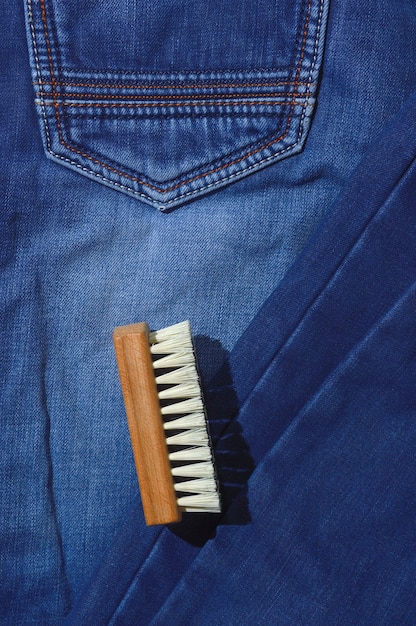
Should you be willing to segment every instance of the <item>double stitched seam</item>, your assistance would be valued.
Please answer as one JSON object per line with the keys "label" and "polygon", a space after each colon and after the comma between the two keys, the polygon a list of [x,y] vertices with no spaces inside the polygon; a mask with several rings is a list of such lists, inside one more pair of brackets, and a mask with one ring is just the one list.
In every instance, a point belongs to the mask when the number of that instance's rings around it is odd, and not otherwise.
{"label": "double stitched seam", "polygon": [[[105,83],[86,82],[82,83],[59,81],[55,81],[54,85],[61,87],[82,87],[102,89],[139,90],[152,89],[156,90],[171,89],[176,90],[195,89],[200,90],[207,89],[234,88],[254,88],[263,87],[296,86],[301,86],[312,87],[316,84],[304,81],[285,81],[253,83],[249,83],[241,82],[212,84],[208,82],[187,84],[188,85],[156,84],[151,84],[129,85]],[[47,86],[53,85],[50,81],[42,81],[34,81],[34,85]]]}
{"label": "double stitched seam", "polygon": [[[41,79],[41,72],[38,52],[36,38],[35,33],[33,13],[32,8],[32,0],[27,0],[28,20],[30,27],[31,36],[33,45],[33,52],[36,71],[37,76]],[[48,152],[54,154],[51,147],[51,140],[49,130],[49,126],[43,100],[41,102],[41,108],[45,131],[47,148]]]}
{"label": "double stitched seam", "polygon": [[[43,102],[41,102],[41,111],[44,124],[46,140],[46,145],[47,151],[57,159],[69,164],[86,173],[87,174],[91,174],[92,170],[75,161],[54,152],[51,145],[51,140],[48,120]],[[37,75],[40,80],[41,77],[41,72],[37,45],[34,24],[32,5],[32,0],[27,0],[27,4],[28,18],[33,48],[34,61]],[[133,193],[136,196],[148,199],[146,195],[137,191],[133,190],[129,187],[109,179],[98,172],[93,172],[95,177],[109,183],[113,186],[124,191]]]}
{"label": "double stitched seam", "polygon": [[[166,96],[162,95],[150,95],[106,94],[104,95],[84,92],[84,93],[71,92],[69,93],[56,94],[58,100],[66,99],[67,98],[83,100],[98,100],[104,103],[108,100],[139,101],[144,101],[159,100],[163,101],[160,106],[171,101],[179,101],[188,100],[189,102],[210,100],[215,103],[222,100],[228,103],[235,104],[240,104],[240,99],[253,100],[254,105],[262,98],[270,100],[274,98],[291,98],[290,104],[293,100],[309,98],[313,95],[310,92],[300,93],[281,92],[275,93],[221,94],[179,95]],[[37,91],[36,95],[43,98],[51,97],[51,92]]]}
{"label": "double stitched seam", "polygon": [[[111,103],[98,103],[80,102],[76,103],[70,102],[62,102],[58,105],[69,108],[87,108],[91,107],[106,108],[118,108],[122,107],[139,108],[156,108],[185,107],[191,106],[196,107],[202,107],[207,106],[211,107],[226,106],[274,106],[293,106],[293,101],[288,102],[274,101],[242,101],[237,103],[226,101],[208,101],[199,102],[187,101],[177,103],[173,102],[153,103],[133,103],[129,102]],[[306,102],[296,102],[294,106],[303,107],[312,106]],[[56,107],[55,102],[49,102],[45,101],[43,106]]]}
{"label": "double stitched seam", "polygon": [[[143,186],[153,190],[159,193],[166,193],[174,191],[182,186],[216,173],[239,163],[281,141],[288,135],[293,118],[294,110],[297,104],[295,99],[288,103],[290,109],[285,130],[279,137],[271,140],[264,144],[229,162],[180,182],[168,188],[164,189],[148,183],[135,176],[126,173],[116,168],[112,167],[93,157],[89,154],[72,146],[65,140],[63,136],[61,119],[59,109],[60,105],[59,100],[59,94],[57,90],[58,83],[55,78],[54,68],[49,35],[45,0],[40,0],[41,16],[45,38],[50,73],[52,92],[52,105],[54,109],[57,126],[59,141],[65,148],[116,174],[129,179]],[[295,77],[294,85],[297,89],[300,83],[299,79],[305,52],[307,37],[309,26],[312,0],[308,0],[302,40],[302,45]]]}
{"label": "double stitched seam", "polygon": [[[218,69],[212,71],[208,70],[178,70],[180,71],[153,70],[150,72],[140,72],[140,75],[146,75],[158,76],[162,80],[170,80],[173,75],[174,79],[178,75],[194,76],[201,77],[213,76],[216,78],[223,75],[227,76],[235,73],[235,68],[222,70]],[[113,69],[109,70],[90,69],[84,68],[81,70],[75,70],[69,67],[65,67],[61,63],[60,68],[63,74],[74,74],[78,77],[84,74],[88,74],[87,81],[90,75],[103,75],[106,80],[110,80],[112,76],[118,76],[137,77],[137,72]],[[278,74],[286,72],[287,67],[276,67],[271,68],[263,67],[242,71],[246,74],[252,75],[263,74]],[[168,78],[162,78],[168,76]]]}

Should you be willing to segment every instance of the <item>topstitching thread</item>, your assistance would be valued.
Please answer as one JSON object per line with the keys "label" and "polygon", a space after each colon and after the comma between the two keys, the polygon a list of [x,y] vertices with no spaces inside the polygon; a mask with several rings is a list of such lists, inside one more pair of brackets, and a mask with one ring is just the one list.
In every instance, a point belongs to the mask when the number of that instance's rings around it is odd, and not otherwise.
{"label": "topstitching thread", "polygon": [[[240,162],[245,159],[259,152],[284,139],[288,134],[293,117],[293,110],[296,105],[295,100],[290,103],[291,108],[286,125],[285,131],[278,137],[236,159],[186,180],[164,189],[148,183],[135,176],[130,175],[106,164],[83,151],[77,149],[67,143],[63,136],[59,110],[58,95],[55,88],[60,84],[55,77],[48,28],[45,0],[40,0],[41,12],[41,16],[45,37],[51,80],[53,105],[57,123],[58,135],[60,143],[69,150],[86,158],[110,171],[127,178],[160,193],[165,193],[175,190],[181,186],[215,173]],[[295,80],[291,82],[296,86],[300,85],[299,77],[305,52],[307,36],[309,26],[311,5],[312,0],[309,0],[305,20],[303,33],[302,46],[296,73]],[[106,180],[103,176],[84,168],[78,164],[65,158],[60,155],[55,155],[60,158]],[[125,188],[137,194],[137,192],[112,181],[107,180],[112,184]],[[261,161],[262,163],[277,155],[273,155]],[[182,195],[181,197],[195,193],[193,191]],[[236,172],[226,179],[228,179],[237,175]],[[245,169],[245,171],[252,169],[253,165]],[[216,183],[212,183],[204,188],[208,188]],[[40,78],[39,66],[37,61],[37,67]],[[290,150],[291,146],[282,151]],[[302,116],[302,126],[303,124],[304,113]],[[34,39],[34,33],[32,28],[32,36]],[[45,113],[43,108],[43,114],[45,120]]]}

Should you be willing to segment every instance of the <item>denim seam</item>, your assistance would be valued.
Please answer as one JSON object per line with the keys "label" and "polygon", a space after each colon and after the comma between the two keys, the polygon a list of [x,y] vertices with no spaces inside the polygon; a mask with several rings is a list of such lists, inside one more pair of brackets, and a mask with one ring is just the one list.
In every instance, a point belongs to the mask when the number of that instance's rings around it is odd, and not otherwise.
{"label": "denim seam", "polygon": [[[49,45],[50,47],[49,37],[46,42],[48,44],[49,52],[50,71],[51,71],[53,77],[53,65]],[[46,29],[46,18],[45,5],[44,0],[41,0],[41,5],[43,8],[43,20],[44,26]],[[298,70],[300,69],[301,63],[303,58],[305,41],[304,42],[303,48],[301,53],[301,57],[299,61]],[[107,179],[103,176],[100,177],[105,180],[111,183],[114,181]],[[307,34],[306,25],[304,31],[304,40]],[[81,152],[81,156],[82,155],[86,156],[87,158],[91,158],[89,155]],[[67,159],[68,162],[73,163],[77,166],[80,165],[72,161]],[[308,10],[310,10],[311,2],[310,0],[308,7]],[[91,172],[88,168],[82,168],[86,171]],[[132,177],[132,179],[138,181],[137,177]],[[196,192],[194,190],[189,193],[192,194]],[[122,172],[117,171],[115,172],[122,174]],[[132,188],[123,186],[125,188],[130,189]],[[133,190],[132,191],[137,194],[137,191]],[[103,165],[100,161],[98,164]],[[154,190],[158,191],[158,187]],[[62,158],[61,155],[56,155],[58,156]],[[206,173],[203,175],[205,176],[208,174]],[[181,185],[186,183],[184,181]],[[163,192],[166,190],[160,190]],[[309,11],[307,15],[309,16]],[[314,60],[315,62],[316,54]],[[311,71],[313,67],[312,64]],[[139,194],[143,196],[144,194]],[[318,31],[319,34],[319,28]],[[47,35],[47,30],[46,33]],[[316,50],[316,45],[315,48]],[[191,181],[186,181],[189,182]]]}
{"label": "denim seam", "polygon": [[[227,154],[222,156],[222,159],[218,158],[207,164],[205,164],[205,168],[211,166],[214,170],[218,168],[221,169],[222,165],[221,164],[223,160],[229,159],[230,155]],[[180,178],[176,178],[170,181],[166,181],[166,185],[171,185],[176,188],[182,185]],[[125,176],[130,178],[135,182],[137,179],[136,172],[132,170],[129,171],[125,168]],[[245,153],[244,148],[234,154],[236,160],[244,158]],[[108,164],[108,168],[117,172],[118,163],[114,163],[110,160]],[[270,137],[271,143],[274,136],[273,133],[265,137]],[[260,141],[251,145],[255,147],[259,145]],[[182,175],[183,177],[187,176],[189,179],[189,174],[188,172]],[[82,147],[74,144],[81,152]],[[147,178],[143,174],[140,181]],[[285,149],[289,150],[293,147],[290,145]],[[253,167],[257,167],[257,163],[253,163]],[[217,181],[213,181],[213,185],[217,185]],[[71,115],[71,119],[73,119],[74,115]],[[264,137],[260,140],[264,142]],[[193,190],[189,193],[195,193]],[[275,155],[271,155],[273,159]],[[134,111],[131,112],[134,116]],[[243,151],[243,156],[240,155]],[[235,117],[239,117],[236,114]]]}
{"label": "denim seam", "polygon": [[[92,173],[89,169],[76,162],[54,152],[51,147],[51,141],[48,121],[43,101],[41,101],[41,107],[44,124],[47,148],[48,152],[56,158],[76,167],[82,171],[88,173]],[[27,0],[28,16],[33,47],[36,71],[40,79],[41,77],[41,73],[36,38],[34,27],[32,7],[32,0]],[[111,181],[104,176],[98,173],[94,173],[96,177],[106,182],[110,182],[115,186],[125,191],[131,191],[130,187],[124,186],[119,183]],[[147,196],[138,192],[134,192],[139,196],[147,199]]]}
{"label": "denim seam", "polygon": [[[153,70],[145,73],[153,76],[178,75],[186,74],[187,75],[204,76],[210,73],[214,75],[225,75],[239,73],[253,74],[257,72],[262,73],[283,73],[288,69],[285,67],[264,68],[257,68],[240,70],[239,68],[230,68],[222,70],[218,69],[212,71],[202,70],[179,70],[175,72],[162,70],[161,71]],[[137,75],[138,72],[113,69],[107,70],[88,69],[76,70],[72,68],[68,68],[61,65],[60,69],[63,73],[74,74],[78,74],[83,73],[101,75],[106,77],[109,75],[122,75],[130,77]]]}
{"label": "denim seam", "polygon": [[[133,108],[128,108],[130,109],[119,111],[103,110],[91,111],[79,109],[76,113],[67,111],[67,116],[71,121],[78,120],[113,120],[136,119],[160,119],[163,115],[163,110],[148,112],[141,110],[136,110]],[[169,119],[219,119],[223,117],[234,119],[242,119],[247,118],[251,120],[253,116],[252,112],[248,111],[235,111],[231,114],[227,113],[222,114],[221,111],[205,111],[202,114],[197,111],[183,111],[177,110],[169,113]],[[271,118],[276,120],[276,111],[270,111],[262,110],[260,114],[261,118]]]}
{"label": "denim seam", "polygon": [[[36,39],[32,7],[32,0],[27,0],[28,20],[30,28],[36,71],[36,72],[40,80],[42,78]],[[45,131],[47,147],[48,152],[53,153],[51,147],[51,141],[47,116],[43,100],[42,98],[40,106],[41,108]]]}
{"label": "denim seam", "polygon": [[[106,94],[97,94],[85,92],[65,92],[56,94],[56,98],[64,101],[67,99],[74,100],[91,99],[105,102],[107,100],[134,100],[141,101],[160,100],[164,102],[185,100],[192,101],[202,101],[211,99],[213,101],[220,100],[237,100],[258,100],[265,99],[270,100],[274,98],[289,98],[299,100],[306,99],[314,95],[310,92],[301,93],[295,92],[280,92],[258,93],[232,93],[185,95],[152,95]],[[52,96],[52,92],[44,91],[36,91],[36,95],[42,97]]]}
{"label": "denim seam", "polygon": [[[56,93],[53,91],[54,108],[59,139],[61,144],[68,149],[90,160],[100,166],[119,175],[126,177],[139,184],[160,193],[167,193],[173,191],[183,185],[191,183],[200,178],[202,178],[240,162],[282,140],[286,137],[289,132],[292,119],[290,112],[284,133],[277,138],[254,151],[250,151],[242,157],[227,164],[204,173],[199,174],[168,189],[164,189],[155,185],[147,183],[136,176],[129,175],[118,169],[110,167],[98,159],[91,156],[91,152],[86,152],[73,147],[65,139],[63,135],[63,130]],[[49,70],[52,82],[55,83],[55,78],[53,60],[47,22],[47,13],[45,0],[40,0],[45,38],[49,63]],[[304,55],[309,24],[312,0],[308,0],[308,3],[304,27],[302,46],[298,63],[296,78],[298,78],[300,73]],[[112,180],[106,179],[109,183]],[[292,112],[294,107],[292,104]],[[195,193],[194,189],[191,193]]]}
{"label": "denim seam", "polygon": [[[205,176],[209,174],[215,173],[224,169],[224,165],[218,165],[221,163],[221,159],[215,159],[209,166],[213,168],[207,172],[200,174],[196,174],[190,180],[189,178],[185,181],[178,180],[177,178],[172,181],[168,181],[165,183],[171,185],[168,189],[162,191],[165,193],[176,190],[177,189],[185,184],[188,184]],[[139,179],[134,172],[134,174],[129,174],[125,167],[123,175],[131,180],[140,184],[146,184],[146,186],[159,192],[159,188],[155,187],[150,183],[144,182],[146,178],[143,174]],[[245,153],[241,156],[236,156],[232,163],[233,164],[242,161],[247,158],[247,154]],[[116,173],[120,172],[117,168],[118,164],[114,164],[114,166],[107,164],[107,169]],[[280,154],[284,152],[293,148],[293,143],[286,148],[277,153]],[[235,176],[239,176],[241,172],[239,171],[232,175],[220,181],[227,180]],[[188,192],[189,196],[199,192],[200,188],[196,190],[192,190]],[[258,148],[252,151],[249,156],[256,153],[262,151]],[[217,180],[210,184],[214,186],[218,185],[219,181]],[[258,164],[257,162],[250,167],[257,168]],[[271,139],[267,146],[273,144],[274,140]],[[274,158],[276,156],[276,153],[270,156],[270,158]],[[229,155],[226,155],[221,158],[225,159],[229,157]],[[89,152],[89,159],[92,160],[93,158]],[[82,148],[82,146],[78,146],[77,144],[73,144],[78,148]],[[102,163],[97,159],[94,160],[99,164]],[[185,176],[189,176],[189,172],[182,175]],[[83,151],[79,150],[82,155],[85,154]],[[299,131],[297,141],[301,133]],[[178,181],[172,185],[171,182]],[[208,188],[207,186],[202,189]],[[175,198],[173,202],[177,199]],[[206,169],[206,163],[205,166]]]}
{"label": "denim seam", "polygon": [[[55,86],[72,87],[85,87],[95,89],[137,90],[153,89],[158,90],[164,89],[181,90],[193,89],[198,90],[209,89],[234,88],[239,88],[275,87],[291,85],[298,86],[316,86],[316,83],[310,83],[306,81],[301,81],[297,82],[293,81],[264,82],[260,83],[246,83],[242,82],[212,84],[208,82],[202,83],[195,83],[187,85],[180,85],[164,84],[156,85],[152,84],[130,85],[103,83],[86,82],[82,83],[59,81],[55,81]],[[50,86],[53,84],[49,81],[33,81],[34,86]]]}
{"label": "denim seam", "polygon": [[[252,165],[221,179],[195,190],[195,189],[180,195],[171,200],[166,202],[167,206],[187,196],[194,195],[209,188],[225,182],[253,169],[295,147],[298,143],[303,130],[303,122],[306,113],[306,109],[302,116],[298,135],[294,143],[280,151]],[[74,161],[52,151],[50,143],[49,130],[45,129],[48,135],[48,150],[53,156],[74,166],[107,182],[111,185],[126,190],[135,195],[149,200],[149,196],[127,186],[116,182]],[[174,187],[166,190],[142,182],[136,177],[127,176],[133,180],[160,193],[166,193],[194,181],[231,166],[237,162],[233,161],[226,165],[222,165],[218,170],[205,172],[187,181],[182,182]],[[300,84],[298,80],[303,60],[309,23],[312,0],[309,0],[305,21],[302,47],[298,64],[296,84]],[[53,64],[46,21],[46,9],[44,0],[40,0],[43,24],[45,31],[45,40],[49,54],[50,73],[53,78],[53,85],[56,86],[53,70]],[[321,1],[315,41],[314,55],[309,74],[311,76],[316,62],[320,29],[323,11],[323,2]],[[271,143],[282,141],[289,131],[290,125],[288,120],[286,131]],[[66,143],[70,150],[75,151],[62,137],[62,126],[58,127],[61,142],[65,147]],[[81,156],[93,160],[90,154],[80,152]],[[42,102],[42,113],[44,121],[46,114],[44,108],[46,103]],[[273,144],[269,143],[254,152],[259,152]],[[56,104],[57,122],[60,121],[58,111],[60,105]],[[114,170],[117,175],[125,176],[121,170]],[[254,154],[250,152],[243,158],[239,158],[238,162]],[[106,165],[97,160],[97,164],[110,170]],[[39,64],[37,64],[38,75],[41,80]],[[35,35],[31,25],[32,39]],[[55,102],[57,95],[53,92]],[[28,6],[32,0],[27,0]]]}
{"label": "denim seam", "polygon": [[[248,107],[273,106],[307,107],[312,105],[305,102],[294,102],[293,100],[290,102],[261,101],[258,102],[244,101],[236,103],[224,101],[217,102],[209,101],[194,102],[188,101],[177,103],[131,103],[127,102],[113,103],[105,103],[99,102],[89,103],[79,102],[81,103],[65,102],[59,103],[59,106],[78,108],[90,108],[92,107],[107,108],[128,107],[133,108],[153,108],[157,107],[167,109],[171,107],[187,107],[191,106],[212,107],[235,107],[244,106]],[[52,102],[44,101],[44,106],[53,107],[57,107],[56,103]]]}

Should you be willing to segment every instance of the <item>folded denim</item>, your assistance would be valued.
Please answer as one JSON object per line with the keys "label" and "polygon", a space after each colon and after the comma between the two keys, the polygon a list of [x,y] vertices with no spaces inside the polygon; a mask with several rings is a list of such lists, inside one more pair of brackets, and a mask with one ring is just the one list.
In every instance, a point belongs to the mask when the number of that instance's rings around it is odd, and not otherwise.
{"label": "folded denim", "polygon": [[[137,505],[83,596],[68,618],[68,624],[124,624],[139,623],[258,624],[413,624],[416,613],[416,600],[411,592],[416,566],[412,553],[415,530],[413,515],[416,504],[414,488],[416,430],[413,417],[416,407],[414,383],[416,373],[415,342],[416,269],[414,215],[416,179],[416,92],[359,166],[344,193],[288,275],[266,303],[230,355],[231,373],[240,407],[236,418],[256,466],[225,514],[210,527],[195,520],[181,528],[163,530],[145,555],[134,542],[141,507]],[[210,387],[211,402],[222,395],[230,373],[224,370]],[[230,423],[217,443],[215,454],[229,458]],[[264,358],[253,375],[253,345]],[[195,539],[205,534],[205,545],[195,546]],[[351,221],[351,205],[358,216]]]}
{"label": "folded denim", "polygon": [[[0,621],[5,624],[72,624],[223,623],[414,623],[412,576],[412,427],[405,414],[414,414],[412,330],[409,308],[414,270],[413,220],[414,99],[390,122],[416,88],[415,3],[333,1],[325,31],[326,1],[236,2],[229,13],[221,0],[194,3],[66,0],[24,0],[6,4],[1,15],[0,61],[3,89],[0,171],[3,192],[1,264],[2,418],[1,443]],[[188,518],[178,527],[162,530],[144,526],[111,338],[114,326],[146,319],[156,329],[189,317],[196,335],[224,494],[225,516],[214,520]],[[133,107],[138,86],[156,104],[156,89],[169,90],[169,107]],[[162,184],[145,198],[137,196],[151,179]],[[165,214],[155,209],[166,192],[172,202]],[[177,86],[182,97],[196,94],[179,113]],[[179,184],[195,195],[175,196]],[[215,103],[199,102],[214,93]]]}

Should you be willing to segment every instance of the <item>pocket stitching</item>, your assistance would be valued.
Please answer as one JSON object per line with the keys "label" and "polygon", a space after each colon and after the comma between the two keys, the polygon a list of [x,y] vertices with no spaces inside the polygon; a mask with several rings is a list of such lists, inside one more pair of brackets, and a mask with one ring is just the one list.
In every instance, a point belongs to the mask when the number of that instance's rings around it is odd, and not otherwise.
{"label": "pocket stitching", "polygon": [[[173,89],[177,90],[196,89],[215,89],[235,87],[251,87],[255,88],[260,87],[276,87],[288,85],[307,86],[315,86],[316,83],[304,81],[297,82],[292,80],[255,83],[245,83],[244,81],[231,83],[210,83],[206,82],[198,83],[194,83],[187,85],[174,85],[170,84],[150,85],[141,84],[129,85],[105,83],[94,82],[95,78],[89,82],[81,83],[66,81],[55,81],[55,86],[87,87],[94,88],[127,90],[138,89]],[[51,81],[34,81],[35,86],[52,85]]]}
{"label": "pocket stitching", "polygon": [[[139,184],[143,185],[156,191],[168,192],[173,191],[184,185],[224,169],[224,165],[218,165],[219,162],[226,160],[226,167],[238,163],[259,152],[276,142],[275,132],[267,136],[270,138],[265,145],[264,141],[265,137],[250,145],[252,149],[249,154],[244,147],[220,158],[215,158],[210,162],[203,165],[204,171],[200,172],[201,168],[194,170],[194,174],[189,178],[189,172],[184,173],[181,177],[188,177],[183,181],[177,177],[170,181],[165,182],[166,188],[160,188],[152,185],[152,183],[147,181],[145,176],[141,173],[140,178],[133,173],[129,173],[126,168],[122,173],[124,176]],[[82,146],[72,141],[72,145],[78,150],[80,154],[92,160],[95,159],[97,164],[101,165],[101,155],[98,156],[91,152],[84,154]],[[274,153],[270,156],[271,160],[284,151],[291,149],[298,141],[303,129],[301,127],[295,142],[284,148],[283,150]],[[120,173],[118,169],[118,164],[107,160],[106,168],[115,173]],[[240,170],[229,177],[220,179],[225,180],[240,175]],[[214,181],[210,186],[218,184],[218,181]],[[257,168],[258,161],[252,165]],[[195,193],[195,190],[190,190],[191,194]],[[233,154],[232,161],[228,160]],[[173,181],[178,181],[172,185]],[[119,117],[114,119],[120,119]]]}
{"label": "pocket stitching", "polygon": [[[65,141],[62,132],[62,124],[60,118],[58,96],[55,91],[55,87],[59,84],[55,79],[54,66],[47,23],[47,15],[45,0],[40,0],[41,13],[50,72],[54,108],[59,140],[62,145],[67,149],[122,177],[127,178],[143,186],[162,194],[174,191],[182,186],[224,170],[282,141],[288,135],[294,115],[294,109],[297,104],[294,99],[286,105],[291,107],[284,132],[272,140],[255,149],[250,150],[242,156],[219,166],[208,170],[176,184],[166,189],[157,187],[110,166],[93,157],[89,153],[78,150]],[[298,133],[295,141],[281,150],[218,180],[181,194],[166,202],[166,206],[183,198],[200,192],[229,180],[251,170],[285,152],[296,147],[302,135],[306,109],[309,104],[309,95],[306,95],[306,99],[301,117]],[[68,158],[55,152],[51,147],[51,142],[45,106],[48,106],[42,99],[40,103],[45,127],[48,152],[55,157],[68,163],[113,185],[149,200],[149,196],[129,186],[123,185]],[[302,40],[302,45],[298,62],[295,81],[284,81],[284,85],[291,83],[296,87],[302,84],[299,80],[305,53],[312,6],[312,0],[308,0]],[[37,73],[38,77],[38,84],[46,84],[41,81],[41,74],[33,22],[31,0],[27,0],[27,5]],[[309,71],[309,79],[314,69],[318,53],[318,44],[323,13],[324,2],[320,0],[319,11],[314,46],[314,52]],[[306,84],[312,86],[310,79]]]}

